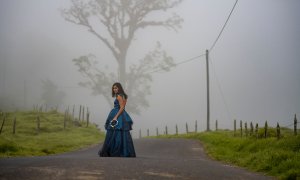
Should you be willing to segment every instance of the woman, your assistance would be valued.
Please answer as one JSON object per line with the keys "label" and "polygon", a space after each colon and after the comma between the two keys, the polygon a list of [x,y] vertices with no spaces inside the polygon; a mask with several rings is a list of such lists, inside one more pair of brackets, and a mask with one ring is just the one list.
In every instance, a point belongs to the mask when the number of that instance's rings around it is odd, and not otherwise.
{"label": "woman", "polygon": [[104,143],[101,149],[98,154],[102,157],[136,157],[135,150],[133,144],[132,138],[130,132],[133,123],[131,118],[125,110],[127,100],[127,96],[122,87],[121,83],[114,83],[112,87],[112,97],[116,97],[114,103],[114,107],[111,111],[108,116],[105,124],[105,128],[107,131]]}

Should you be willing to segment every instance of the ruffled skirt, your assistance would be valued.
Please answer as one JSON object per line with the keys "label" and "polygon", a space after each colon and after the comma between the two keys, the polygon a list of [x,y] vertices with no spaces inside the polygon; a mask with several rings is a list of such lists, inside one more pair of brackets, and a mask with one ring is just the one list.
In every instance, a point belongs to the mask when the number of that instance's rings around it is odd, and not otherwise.
{"label": "ruffled skirt", "polygon": [[119,110],[119,108],[115,108],[111,110],[107,118],[105,125],[105,129],[108,130],[115,130],[113,129],[122,130],[132,130],[132,126],[133,122],[131,118],[128,113],[124,110],[117,119],[118,123],[116,126],[117,127],[111,127],[110,124],[111,120],[113,120],[113,119],[118,112]]}
{"label": "ruffled skirt", "polygon": [[136,157],[135,151],[130,131],[126,130],[120,130],[117,129],[113,130],[107,130],[107,131],[104,143],[101,150],[98,153],[100,157]]}

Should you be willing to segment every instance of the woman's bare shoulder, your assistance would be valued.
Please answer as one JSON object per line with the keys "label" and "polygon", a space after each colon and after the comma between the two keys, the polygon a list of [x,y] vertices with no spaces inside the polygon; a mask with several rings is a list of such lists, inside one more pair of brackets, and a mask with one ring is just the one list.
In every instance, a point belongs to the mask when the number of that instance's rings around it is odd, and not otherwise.
{"label": "woman's bare shoulder", "polygon": [[126,100],[124,95],[120,94],[117,94],[117,99],[120,100]]}

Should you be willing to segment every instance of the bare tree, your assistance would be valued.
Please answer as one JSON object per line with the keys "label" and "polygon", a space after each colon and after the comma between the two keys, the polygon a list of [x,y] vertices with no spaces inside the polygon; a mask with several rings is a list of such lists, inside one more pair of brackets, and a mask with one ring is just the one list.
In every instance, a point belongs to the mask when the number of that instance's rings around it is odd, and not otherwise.
{"label": "bare tree", "polygon": [[[162,50],[159,41],[153,51],[146,54],[144,58],[140,59],[139,64],[129,66],[129,73],[126,72],[127,67],[126,60],[127,53],[136,32],[140,29],[157,26],[169,29],[176,30],[181,27],[183,20],[175,13],[170,17],[163,20],[149,20],[149,14],[159,11],[164,12],[180,4],[183,0],[92,0],[88,1],[78,0],[71,0],[72,6],[68,9],[62,10],[62,14],[66,21],[82,26],[86,27],[90,33],[96,37],[107,46],[118,64],[118,69],[117,73],[109,72],[104,68],[100,69],[95,67],[96,57],[92,55],[82,56],[73,60],[78,67],[80,72],[88,78],[88,82],[79,83],[84,86],[91,88],[94,94],[98,94],[103,95],[109,101],[111,100],[107,94],[111,88],[111,82],[116,79],[125,85],[128,93],[132,97],[129,109],[134,113],[139,113],[141,107],[149,107],[146,96],[150,94],[150,84],[152,78],[148,71],[159,70],[166,71],[175,66],[172,56],[168,56],[166,52]],[[100,29],[102,31],[96,31]]]}

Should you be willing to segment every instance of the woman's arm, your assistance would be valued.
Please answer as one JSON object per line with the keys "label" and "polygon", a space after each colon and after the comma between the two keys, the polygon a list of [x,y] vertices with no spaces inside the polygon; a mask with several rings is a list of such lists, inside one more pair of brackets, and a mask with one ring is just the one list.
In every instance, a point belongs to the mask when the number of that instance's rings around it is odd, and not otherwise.
{"label": "woman's arm", "polygon": [[126,103],[126,101],[122,96],[118,95],[117,94],[117,99],[120,105],[120,108],[118,112],[113,119],[113,120],[117,120],[118,116],[122,113],[125,107]]}

